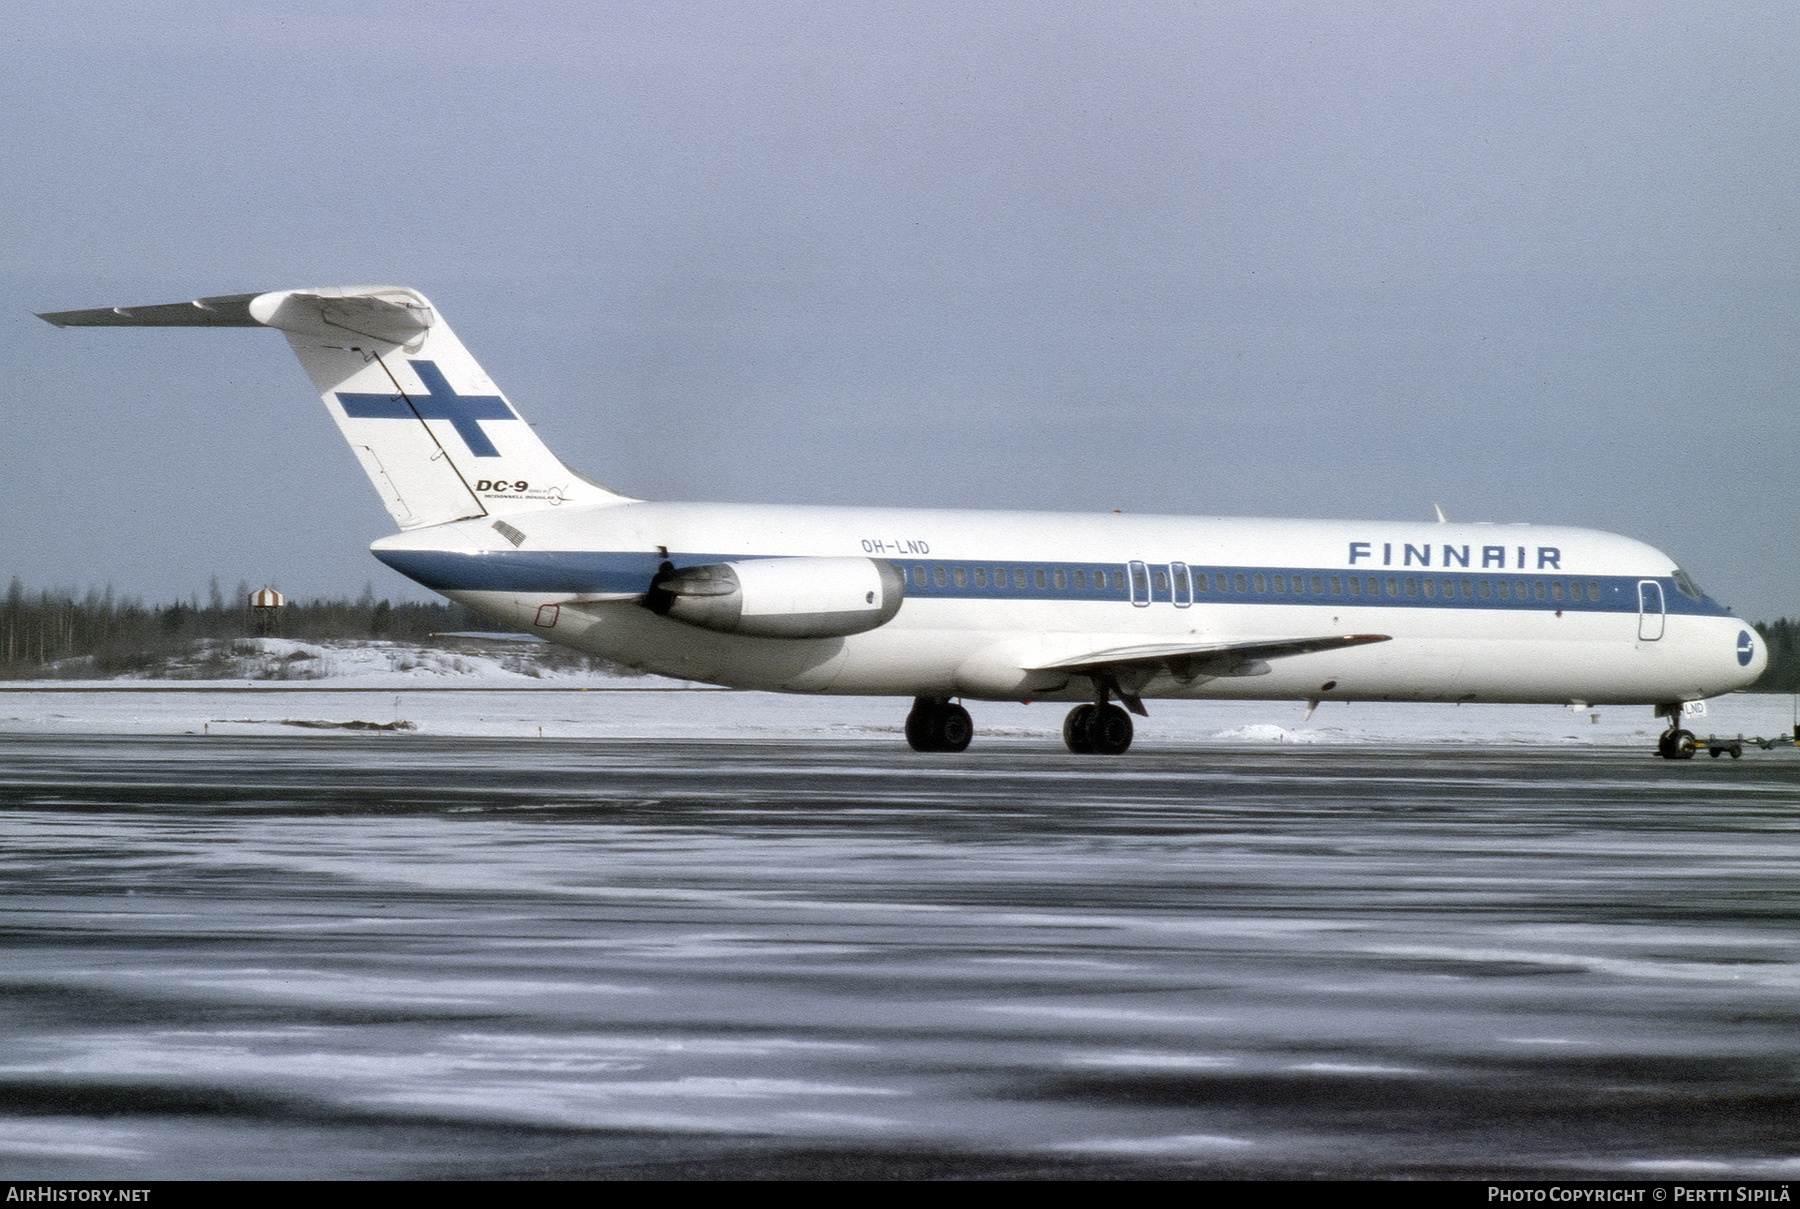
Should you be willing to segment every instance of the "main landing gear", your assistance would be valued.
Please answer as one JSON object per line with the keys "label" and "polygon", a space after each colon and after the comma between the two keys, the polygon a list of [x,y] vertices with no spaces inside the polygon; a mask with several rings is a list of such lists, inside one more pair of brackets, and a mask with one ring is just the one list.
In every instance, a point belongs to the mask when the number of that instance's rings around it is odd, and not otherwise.
{"label": "main landing gear", "polygon": [[966,709],[947,700],[921,697],[916,699],[905,723],[905,735],[912,750],[924,752],[961,752],[969,746],[973,735],[972,721]]}
{"label": "main landing gear", "polygon": [[[1077,754],[1119,755],[1127,751],[1133,739],[1133,724],[1127,710],[1108,702],[1081,704],[1068,712],[1063,727],[1063,739],[1070,751]],[[915,698],[904,727],[906,739],[913,750],[923,752],[961,752],[969,746],[973,735],[972,721],[966,709],[943,698]]]}
{"label": "main landing gear", "polygon": [[1072,753],[1113,755],[1122,754],[1130,747],[1133,736],[1133,726],[1129,714],[1119,706],[1108,703],[1078,705],[1066,716],[1063,728],[1063,739]]}

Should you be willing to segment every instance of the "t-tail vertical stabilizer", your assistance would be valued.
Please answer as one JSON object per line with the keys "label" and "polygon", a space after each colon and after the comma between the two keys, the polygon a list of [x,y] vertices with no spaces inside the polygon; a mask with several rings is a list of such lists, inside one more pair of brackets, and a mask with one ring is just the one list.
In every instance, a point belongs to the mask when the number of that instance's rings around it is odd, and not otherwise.
{"label": "t-tail vertical stabilizer", "polygon": [[369,286],[294,290],[207,298],[185,303],[52,313],[40,316],[58,326],[266,326],[282,330],[399,527],[409,530],[461,519],[568,505],[621,503],[628,500],[569,471],[536,436],[422,294],[401,286]]}

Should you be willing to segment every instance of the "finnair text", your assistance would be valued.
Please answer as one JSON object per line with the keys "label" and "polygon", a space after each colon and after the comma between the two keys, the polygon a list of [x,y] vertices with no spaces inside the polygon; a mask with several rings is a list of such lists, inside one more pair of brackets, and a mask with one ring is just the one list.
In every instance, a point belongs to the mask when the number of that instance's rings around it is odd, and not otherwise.
{"label": "finnair text", "polygon": [[[1376,564],[1376,542],[1350,542],[1348,565],[1410,566],[1452,568],[1511,569],[1528,570],[1528,547],[1417,544],[1380,542],[1380,563]],[[1539,546],[1535,548],[1535,566],[1529,569],[1560,571],[1561,552],[1559,547]],[[1439,552],[1434,565],[1433,550]]]}

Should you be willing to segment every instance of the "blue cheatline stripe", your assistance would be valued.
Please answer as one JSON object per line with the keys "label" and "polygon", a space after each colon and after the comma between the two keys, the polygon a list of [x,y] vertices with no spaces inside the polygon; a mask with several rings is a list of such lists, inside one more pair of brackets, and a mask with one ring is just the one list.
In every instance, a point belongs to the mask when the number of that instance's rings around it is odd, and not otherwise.
{"label": "blue cheatline stripe", "polygon": [[[575,552],[512,550],[477,552],[402,550],[374,550],[376,557],[397,571],[436,591],[470,590],[577,595],[602,592],[633,593],[645,591],[663,559],[654,552]],[[684,556],[670,559],[678,566],[724,560],[715,556]]]}
{"label": "blue cheatline stripe", "polygon": [[[1174,607],[1178,600],[1191,600],[1193,607],[1221,604],[1538,611],[1638,614],[1640,581],[1650,579],[1661,585],[1665,613],[1726,616],[1730,612],[1709,598],[1694,599],[1681,592],[1672,578],[1526,574],[1381,574],[1340,569],[1190,564],[1190,591],[1179,595],[1171,563],[1045,563],[999,560],[940,560],[889,560],[906,574],[906,595],[914,599],[1087,601],[1129,603]],[[433,589],[563,594],[644,592],[663,559],[658,553],[507,550],[476,552],[377,550],[375,555],[395,570]],[[760,556],[680,553],[668,557],[677,568]],[[1598,586],[1598,599],[1591,599],[1590,586]],[[1352,578],[1362,591],[1350,593]]]}

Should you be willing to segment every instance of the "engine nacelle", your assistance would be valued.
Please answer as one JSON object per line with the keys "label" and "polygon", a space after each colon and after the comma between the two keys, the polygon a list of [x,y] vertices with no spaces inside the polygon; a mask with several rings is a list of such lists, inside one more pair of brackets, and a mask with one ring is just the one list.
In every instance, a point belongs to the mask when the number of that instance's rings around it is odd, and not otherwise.
{"label": "engine nacelle", "polygon": [[801,557],[758,559],[696,566],[667,571],[657,577],[643,603],[657,613],[706,629],[729,634],[794,639],[841,637],[875,629],[895,616],[904,600],[905,574],[888,561],[856,557]]}

